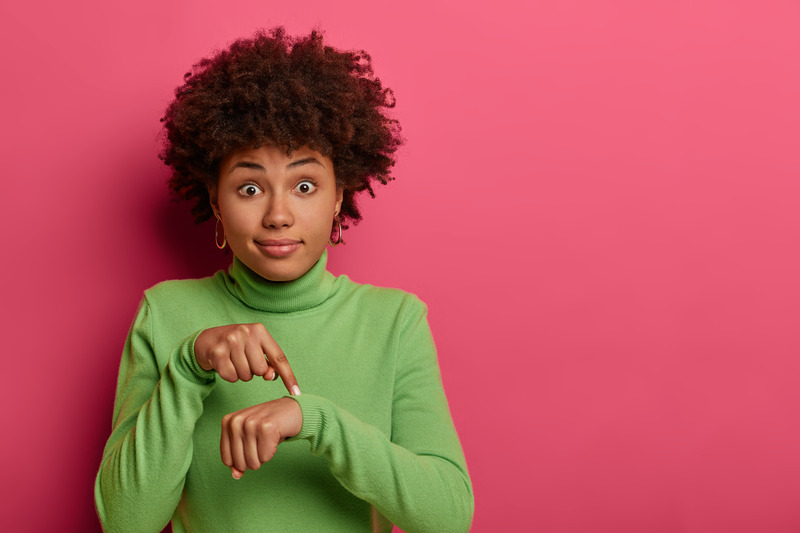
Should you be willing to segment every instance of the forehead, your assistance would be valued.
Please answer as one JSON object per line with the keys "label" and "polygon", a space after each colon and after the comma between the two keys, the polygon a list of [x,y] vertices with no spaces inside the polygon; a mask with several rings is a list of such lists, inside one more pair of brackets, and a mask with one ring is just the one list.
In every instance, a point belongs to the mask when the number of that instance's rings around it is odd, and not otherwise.
{"label": "forehead", "polygon": [[291,170],[303,164],[310,163],[321,166],[328,169],[332,169],[332,163],[331,159],[306,146],[296,149],[290,153],[284,148],[268,145],[257,147],[245,147],[233,151],[222,160],[220,167],[222,173],[235,169],[240,163],[256,163],[255,167],[261,167],[266,170]]}

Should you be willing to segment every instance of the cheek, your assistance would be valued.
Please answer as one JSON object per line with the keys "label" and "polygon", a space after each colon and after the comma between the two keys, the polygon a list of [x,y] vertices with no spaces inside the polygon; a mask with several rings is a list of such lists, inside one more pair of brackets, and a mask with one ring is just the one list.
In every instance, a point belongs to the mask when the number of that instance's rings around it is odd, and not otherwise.
{"label": "cheek", "polygon": [[333,219],[333,214],[335,211],[335,198],[329,198],[324,202],[320,202],[313,210],[309,210],[307,219],[312,227],[315,234],[324,235],[327,239]]}
{"label": "cheek", "polygon": [[227,211],[222,203],[219,207],[223,213],[226,232],[233,235],[248,233],[252,232],[255,226],[259,225],[261,218],[257,210],[254,209],[242,208],[242,205],[232,209],[229,205]]}
{"label": "cheek", "polygon": [[309,213],[305,220],[304,228],[309,237],[313,237],[317,239],[321,239],[323,235],[327,235],[326,225],[327,225],[326,219],[324,212],[315,211],[317,212]]}

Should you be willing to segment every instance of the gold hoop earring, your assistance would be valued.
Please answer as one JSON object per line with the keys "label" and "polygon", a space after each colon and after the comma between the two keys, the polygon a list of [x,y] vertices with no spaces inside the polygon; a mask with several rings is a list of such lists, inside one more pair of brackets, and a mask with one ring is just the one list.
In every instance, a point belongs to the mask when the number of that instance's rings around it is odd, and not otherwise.
{"label": "gold hoop earring", "polygon": [[337,237],[335,241],[331,241],[329,237],[329,243],[331,247],[335,247],[343,242],[342,233],[342,228],[341,221],[337,213],[334,217],[334,221],[337,227]]}
{"label": "gold hoop earring", "polygon": [[223,250],[227,243],[226,235],[224,233],[224,225],[223,228],[223,240],[221,245],[219,242],[219,227],[221,220],[217,215],[217,220],[215,226],[215,243],[218,249]]}

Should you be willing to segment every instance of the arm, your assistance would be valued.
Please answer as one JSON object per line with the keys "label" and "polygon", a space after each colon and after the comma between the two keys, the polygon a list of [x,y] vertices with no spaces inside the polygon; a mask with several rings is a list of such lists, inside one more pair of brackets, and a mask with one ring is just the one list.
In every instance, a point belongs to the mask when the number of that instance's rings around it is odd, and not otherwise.
{"label": "arm", "polygon": [[194,342],[199,332],[187,337],[173,349],[164,368],[160,371],[155,357],[151,327],[152,311],[145,296],[127,339],[122,357],[113,417],[113,430],[104,450],[102,463],[95,484],[95,499],[98,515],[106,531],[160,531],[169,521],[180,499],[186,474],[192,458],[192,438],[195,424],[203,410],[203,401],[213,388],[215,373],[203,370],[194,359]]}
{"label": "arm", "polygon": [[292,398],[301,406],[303,419],[301,432],[296,436],[310,441],[312,454],[326,457],[334,475],[350,492],[373,505],[389,520],[407,532],[433,532],[468,531],[471,523],[474,503],[471,484],[460,444],[452,422],[440,378],[435,349],[426,318],[426,307],[416,299],[406,309],[399,343],[394,395],[391,440],[382,432],[323,398],[308,394]]}

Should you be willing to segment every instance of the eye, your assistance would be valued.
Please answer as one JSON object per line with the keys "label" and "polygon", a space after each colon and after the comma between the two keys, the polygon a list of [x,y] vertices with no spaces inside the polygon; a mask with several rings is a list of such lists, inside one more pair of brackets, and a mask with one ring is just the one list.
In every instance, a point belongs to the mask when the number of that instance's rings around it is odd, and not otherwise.
{"label": "eye", "polygon": [[244,196],[251,197],[255,196],[262,192],[258,186],[254,184],[245,184],[238,189],[239,193]]}
{"label": "eye", "polygon": [[311,180],[302,180],[294,189],[302,194],[310,194],[316,190],[317,186],[315,182]]}

